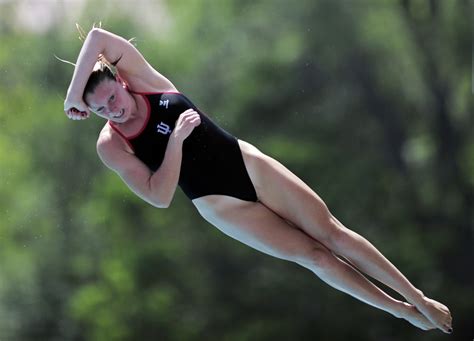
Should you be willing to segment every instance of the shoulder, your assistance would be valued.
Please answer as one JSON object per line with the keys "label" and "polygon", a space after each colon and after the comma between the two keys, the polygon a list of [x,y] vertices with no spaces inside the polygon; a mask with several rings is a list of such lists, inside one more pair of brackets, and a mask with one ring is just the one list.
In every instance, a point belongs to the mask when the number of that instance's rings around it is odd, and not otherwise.
{"label": "shoulder", "polygon": [[116,140],[114,134],[116,134],[111,126],[109,122],[106,122],[99,134],[97,141],[97,146],[105,147],[106,146],[110,146],[114,144],[116,144],[115,141]]}
{"label": "shoulder", "polygon": [[96,147],[97,153],[100,158],[105,165],[113,170],[117,169],[123,156],[127,151],[125,146],[126,144],[117,134],[107,122],[101,131],[97,140]]}

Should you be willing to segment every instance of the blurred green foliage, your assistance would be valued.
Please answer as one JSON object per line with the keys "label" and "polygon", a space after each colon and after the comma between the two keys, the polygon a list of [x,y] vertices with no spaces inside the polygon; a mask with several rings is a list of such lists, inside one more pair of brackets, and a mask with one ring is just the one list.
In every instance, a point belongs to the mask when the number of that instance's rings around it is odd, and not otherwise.
{"label": "blurred green foliage", "polygon": [[0,340],[375,340],[442,340],[441,332],[423,332],[328,287],[309,272],[292,264],[271,258],[227,238],[203,220],[179,190],[169,210],[158,210],[137,199],[96,157],[95,140],[104,122],[96,117],[80,123],[67,120],[61,109],[73,68],[54,59],[54,54],[74,62],[81,47],[73,22],[89,27],[100,20],[106,29],[135,40],[136,47],[160,71],[227,130],[281,161],[317,191],[343,223],[367,237],[425,293],[447,304],[453,312],[455,333],[450,339],[469,340],[473,338],[472,319],[474,311],[474,166],[473,101],[470,27],[465,15],[471,10],[469,1],[412,0],[304,1],[265,0],[185,1],[137,1],[133,5],[113,0],[74,2],[0,2],[0,289]]}

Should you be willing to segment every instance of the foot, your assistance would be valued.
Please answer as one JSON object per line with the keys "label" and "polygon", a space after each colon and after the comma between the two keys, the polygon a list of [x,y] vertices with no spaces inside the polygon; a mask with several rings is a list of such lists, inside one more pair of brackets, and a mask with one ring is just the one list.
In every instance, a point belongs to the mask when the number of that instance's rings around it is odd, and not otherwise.
{"label": "foot", "polygon": [[397,316],[404,319],[409,322],[413,325],[423,330],[429,330],[436,329],[436,326],[430,321],[419,311],[418,311],[416,307],[408,303],[403,303],[404,307],[402,312]]}
{"label": "foot", "polygon": [[448,334],[452,333],[452,318],[449,309],[444,305],[436,301],[426,297],[423,297],[420,301],[415,303],[415,307],[437,328]]}

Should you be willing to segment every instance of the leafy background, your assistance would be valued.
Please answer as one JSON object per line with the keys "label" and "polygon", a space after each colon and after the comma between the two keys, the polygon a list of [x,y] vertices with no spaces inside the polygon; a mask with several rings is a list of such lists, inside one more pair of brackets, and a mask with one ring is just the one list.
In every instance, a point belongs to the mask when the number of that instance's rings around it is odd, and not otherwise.
{"label": "leafy background", "polygon": [[[472,1],[462,0],[302,0],[295,2],[280,0],[242,0],[80,1],[0,1],[0,340],[347,340],[473,340],[474,303],[474,161],[472,53]],[[104,122],[97,117],[81,122],[67,120],[61,109],[73,68],[56,60],[54,54],[75,62],[81,46],[74,22],[88,28],[99,21],[109,30],[128,38],[136,37],[135,44],[147,59],[224,128],[281,161],[317,191],[340,220],[372,241],[417,286],[428,295],[445,303],[452,309],[454,334],[447,336],[438,331],[424,332],[332,289],[301,267],[263,255],[226,237],[204,221],[179,190],[167,211],[153,208],[132,195],[118,177],[101,164],[95,153],[95,140]]]}

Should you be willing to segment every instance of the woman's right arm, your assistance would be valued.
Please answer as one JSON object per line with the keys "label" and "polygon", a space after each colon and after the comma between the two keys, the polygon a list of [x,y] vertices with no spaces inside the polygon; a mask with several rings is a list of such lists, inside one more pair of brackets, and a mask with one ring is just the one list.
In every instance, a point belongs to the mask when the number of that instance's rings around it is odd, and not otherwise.
{"label": "woman's right arm", "polygon": [[[67,116],[72,119],[82,119],[90,115],[89,109],[83,100],[83,95],[85,87],[95,64],[98,59],[98,57],[102,50],[97,31],[94,29],[89,32],[86,38],[79,54],[76,64],[71,82],[67,91],[66,99],[64,103],[64,110]],[[82,113],[79,117],[78,115]]]}
{"label": "woman's right arm", "polygon": [[98,57],[102,52],[103,48],[99,41],[98,31],[94,29],[89,32],[80,51],[76,64],[72,79],[67,92],[67,98],[76,99],[82,99],[84,90],[94,66],[98,59]]}

